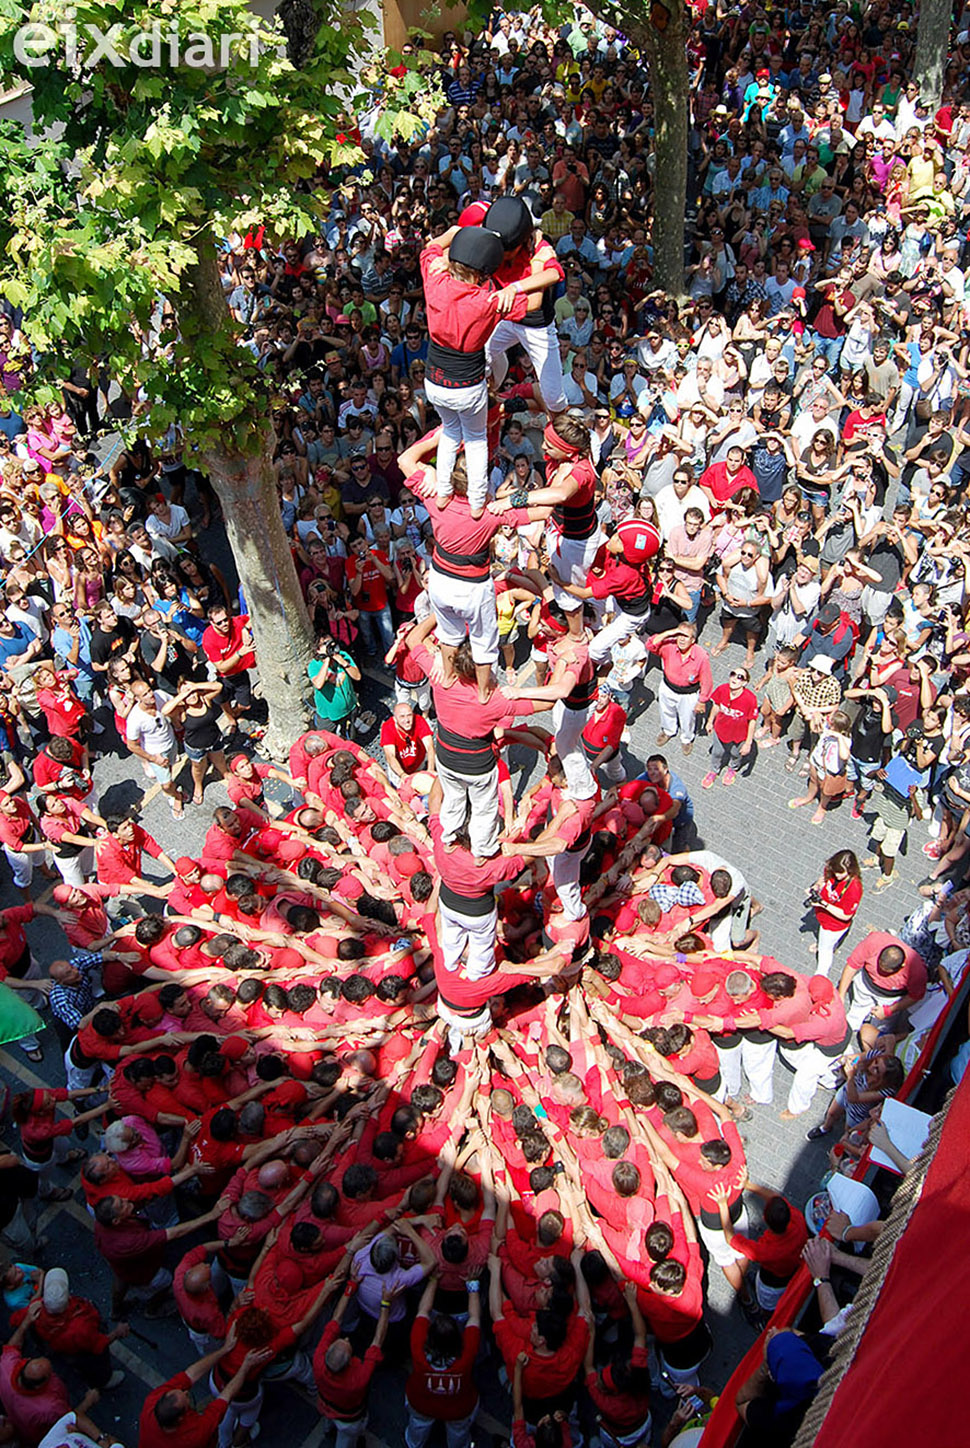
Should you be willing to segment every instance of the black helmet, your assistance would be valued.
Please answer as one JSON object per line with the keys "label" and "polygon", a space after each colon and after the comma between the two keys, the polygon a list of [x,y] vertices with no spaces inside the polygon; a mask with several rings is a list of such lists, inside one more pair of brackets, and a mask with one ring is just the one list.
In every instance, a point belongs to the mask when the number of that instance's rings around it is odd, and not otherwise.
{"label": "black helmet", "polygon": [[449,260],[456,262],[490,276],[501,264],[504,257],[504,250],[500,238],[492,231],[480,226],[467,226],[459,230],[449,247]]}
{"label": "black helmet", "polygon": [[535,229],[536,223],[526,203],[518,197],[501,197],[492,203],[484,219],[484,226],[499,236],[506,251],[512,251],[525,242]]}

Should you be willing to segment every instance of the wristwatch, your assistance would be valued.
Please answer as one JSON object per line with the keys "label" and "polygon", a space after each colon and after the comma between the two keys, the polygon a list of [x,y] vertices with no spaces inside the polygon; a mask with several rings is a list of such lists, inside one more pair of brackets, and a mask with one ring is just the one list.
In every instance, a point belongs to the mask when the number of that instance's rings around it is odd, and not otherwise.
{"label": "wristwatch", "polygon": [[813,1278],[813,1286],[817,1288],[824,1283],[830,1283],[830,1277],[821,1277],[817,1276]]}

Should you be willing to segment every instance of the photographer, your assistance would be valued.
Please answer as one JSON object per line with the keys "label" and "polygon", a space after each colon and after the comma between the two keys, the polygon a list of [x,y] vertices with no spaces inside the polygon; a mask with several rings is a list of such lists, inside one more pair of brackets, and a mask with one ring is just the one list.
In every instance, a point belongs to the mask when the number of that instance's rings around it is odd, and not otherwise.
{"label": "photographer", "polygon": [[342,650],[332,638],[324,636],[318,640],[314,658],[308,666],[308,675],[314,687],[315,727],[327,729],[345,738],[353,727],[365,730],[374,724],[374,716],[367,711],[357,717],[358,700],[355,685],[360,682],[361,674],[349,654]]}

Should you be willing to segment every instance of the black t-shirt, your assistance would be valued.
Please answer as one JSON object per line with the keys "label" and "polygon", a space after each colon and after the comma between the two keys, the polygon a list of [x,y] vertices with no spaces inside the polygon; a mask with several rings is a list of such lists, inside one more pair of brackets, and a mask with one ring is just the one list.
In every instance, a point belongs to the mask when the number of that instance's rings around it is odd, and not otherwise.
{"label": "black t-shirt", "polygon": [[882,704],[867,698],[863,702],[851,730],[851,752],[854,757],[865,763],[876,763],[881,761],[885,743],[888,737],[882,729]]}
{"label": "black t-shirt", "polygon": [[221,746],[221,735],[217,723],[222,707],[221,701],[217,700],[208,704],[201,715],[186,711],[184,715],[184,741],[190,748],[212,750]]}
{"label": "black t-shirt", "polygon": [[186,679],[193,677],[196,669],[196,660],[179,640],[173,636],[169,636],[166,655],[160,667],[152,663],[158,653],[160,641],[147,630],[140,635],[139,650],[146,664],[155,672],[158,682],[174,694]]}
{"label": "black t-shirt", "polygon": [[887,538],[879,537],[866,560],[866,566],[879,574],[881,582],[877,585],[872,585],[880,592],[894,592],[902,576],[905,560],[901,544],[891,543]]}
{"label": "black t-shirt", "polygon": [[94,628],[91,639],[90,651],[92,660],[100,664],[105,664],[116,655],[125,653],[137,637],[134,623],[126,617],[119,615],[116,627],[109,631],[103,630],[99,625]]}

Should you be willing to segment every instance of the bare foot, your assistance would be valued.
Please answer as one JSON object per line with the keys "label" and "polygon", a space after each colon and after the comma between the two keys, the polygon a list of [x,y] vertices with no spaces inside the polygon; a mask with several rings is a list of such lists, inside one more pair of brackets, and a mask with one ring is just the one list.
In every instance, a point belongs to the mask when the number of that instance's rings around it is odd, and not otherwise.
{"label": "bare foot", "polygon": [[786,1109],[779,1113],[779,1120],[789,1122],[797,1119],[797,1114],[793,1113]]}
{"label": "bare foot", "polygon": [[719,656],[725,652],[728,646],[728,643],[720,643],[711,648],[711,656]]}

